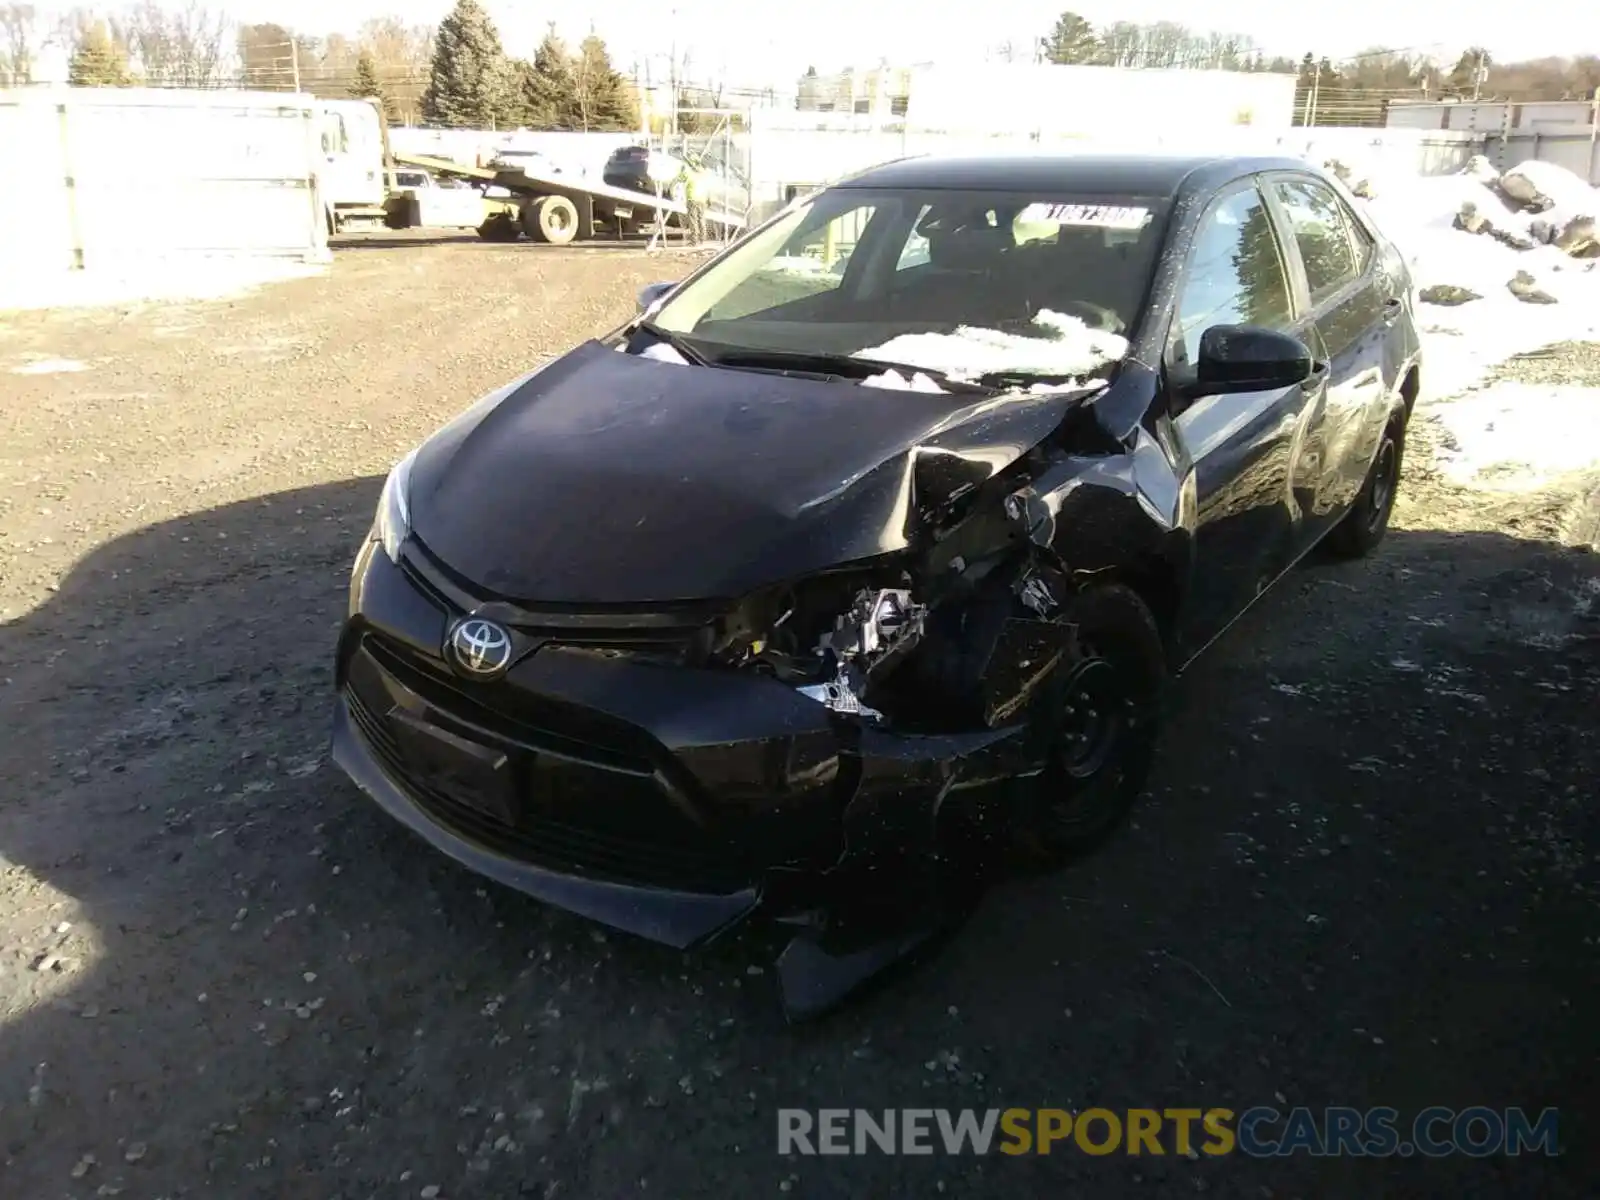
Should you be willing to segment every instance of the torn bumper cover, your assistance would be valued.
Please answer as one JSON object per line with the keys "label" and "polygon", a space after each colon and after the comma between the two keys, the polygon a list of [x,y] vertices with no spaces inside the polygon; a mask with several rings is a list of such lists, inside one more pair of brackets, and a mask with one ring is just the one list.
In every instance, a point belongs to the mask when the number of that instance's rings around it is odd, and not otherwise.
{"label": "torn bumper cover", "polygon": [[790,1013],[828,1004],[836,988],[818,985],[816,958],[875,971],[887,941],[903,940],[928,916],[937,812],[951,795],[1004,781],[1022,769],[1023,731],[1015,726],[946,736],[900,734],[845,715],[783,682],[754,673],[667,665],[598,647],[556,644],[525,646],[504,677],[488,683],[465,680],[440,657],[450,614],[410,572],[369,543],[357,563],[349,617],[340,641],[333,757],[354,781],[411,830],[474,871],[592,920],[682,949],[704,942],[757,911],[802,927],[813,948]]}

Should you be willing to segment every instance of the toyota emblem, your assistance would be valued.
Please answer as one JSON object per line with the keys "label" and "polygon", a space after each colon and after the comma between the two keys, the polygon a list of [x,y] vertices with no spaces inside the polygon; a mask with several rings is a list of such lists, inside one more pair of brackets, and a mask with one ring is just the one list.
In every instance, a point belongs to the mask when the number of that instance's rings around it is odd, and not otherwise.
{"label": "toyota emblem", "polygon": [[509,666],[512,655],[512,641],[509,633],[502,625],[480,618],[468,618],[457,623],[449,635],[448,646],[455,665],[461,673],[470,677],[485,679],[499,675]]}

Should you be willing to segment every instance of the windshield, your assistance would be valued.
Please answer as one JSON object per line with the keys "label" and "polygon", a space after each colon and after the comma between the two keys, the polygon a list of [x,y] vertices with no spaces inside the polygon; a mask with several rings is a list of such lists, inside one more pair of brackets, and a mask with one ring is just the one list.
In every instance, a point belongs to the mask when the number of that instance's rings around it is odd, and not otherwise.
{"label": "windshield", "polygon": [[685,338],[715,359],[725,350],[852,356],[970,378],[993,373],[1050,376],[1097,374],[1124,356],[1144,302],[1166,216],[1165,202],[1148,197],[1039,192],[836,188],[800,200],[767,228],[758,231],[673,294],[651,318],[656,327]]}

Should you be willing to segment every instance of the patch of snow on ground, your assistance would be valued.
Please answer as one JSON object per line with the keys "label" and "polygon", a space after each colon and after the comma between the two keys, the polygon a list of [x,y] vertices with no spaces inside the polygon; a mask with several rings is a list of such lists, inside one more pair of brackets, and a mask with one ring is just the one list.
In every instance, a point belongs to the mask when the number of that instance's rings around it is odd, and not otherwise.
{"label": "patch of snow on ground", "polygon": [[1047,336],[1027,336],[965,325],[948,334],[924,333],[900,335],[883,344],[858,351],[857,357],[900,363],[915,368],[940,372],[959,380],[999,371],[1035,372],[1042,375],[1083,376],[1127,355],[1129,344],[1124,337],[1089,328],[1081,319],[1043,309],[1033,321]]}
{"label": "patch of snow on ground", "polygon": [[1445,474],[1459,483],[1510,491],[1536,490],[1555,477],[1593,465],[1600,457],[1600,389],[1581,386],[1554,386],[1504,382],[1436,407],[1435,414],[1448,435],[1450,446],[1439,454]]}
{"label": "patch of snow on ground", "polygon": [[44,309],[113,306],[152,302],[191,302],[236,298],[267,284],[322,275],[327,265],[277,259],[213,257],[184,262],[151,263],[136,268],[30,273],[15,272],[0,278],[0,312]]}
{"label": "patch of snow on ground", "polygon": [[83,363],[75,360],[55,359],[38,359],[10,369],[11,373],[18,375],[39,375],[82,372],[90,369]]}

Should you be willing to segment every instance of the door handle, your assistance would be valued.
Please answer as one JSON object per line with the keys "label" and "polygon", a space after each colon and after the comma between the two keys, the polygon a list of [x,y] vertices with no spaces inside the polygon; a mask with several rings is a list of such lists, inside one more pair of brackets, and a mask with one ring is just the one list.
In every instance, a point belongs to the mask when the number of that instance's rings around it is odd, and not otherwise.
{"label": "door handle", "polygon": [[1396,297],[1392,297],[1385,300],[1383,304],[1383,319],[1386,324],[1392,324],[1401,314],[1403,307],[1402,299]]}

